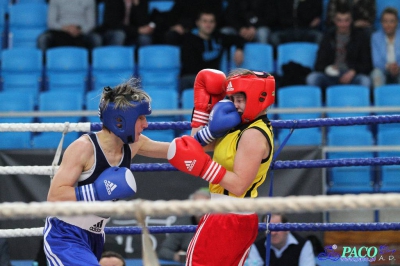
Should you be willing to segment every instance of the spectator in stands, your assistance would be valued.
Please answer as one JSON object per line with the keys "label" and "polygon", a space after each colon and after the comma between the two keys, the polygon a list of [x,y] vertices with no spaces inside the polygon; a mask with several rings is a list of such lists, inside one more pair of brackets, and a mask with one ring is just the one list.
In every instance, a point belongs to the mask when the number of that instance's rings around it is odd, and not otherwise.
{"label": "spectator in stands", "polygon": [[7,239],[3,238],[0,238],[0,265],[5,266],[11,266],[10,256],[9,245]]}
{"label": "spectator in stands", "polygon": [[96,2],[93,0],[51,0],[49,3],[47,23],[49,28],[37,38],[37,47],[44,51],[49,48],[63,46],[73,46],[84,47],[90,49],[101,45],[101,39],[99,35],[93,32],[96,24]]}
{"label": "spectator in stands", "polygon": [[104,253],[103,251],[101,258],[99,262],[100,266],[125,266],[125,260],[119,253],[111,251],[105,251]]}
{"label": "spectator in stands", "polygon": [[223,34],[216,30],[217,26],[216,17],[211,11],[200,11],[196,23],[197,27],[190,32],[185,34],[181,48],[181,58],[182,63],[181,74],[180,91],[181,91],[187,88],[192,88],[197,74],[200,70],[207,68],[216,69],[220,69],[220,63],[223,52],[229,50],[232,45],[236,46],[236,50],[232,59],[239,66],[244,60],[243,47],[245,42],[244,39],[238,36],[227,35]]}
{"label": "spectator in stands", "polygon": [[222,22],[220,19],[223,13],[222,8],[222,0],[198,0],[194,1],[180,0],[175,0],[174,6],[172,8],[168,13],[168,20],[169,28],[165,35],[165,43],[173,45],[181,45],[183,41],[184,34],[189,32],[196,27],[196,22],[197,16],[199,11],[204,10],[208,10],[213,13],[218,21],[217,22],[218,26],[220,26]]}
{"label": "spectator in stands", "polygon": [[[162,242],[159,250],[158,255],[160,259],[172,260],[178,262],[185,262],[186,258],[186,253],[189,244],[194,234],[195,233],[171,233],[166,236],[166,239]],[[211,196],[208,188],[200,188],[190,195],[189,198],[191,200],[209,200]],[[183,216],[179,217],[175,225],[197,225],[201,217],[202,216]]]}
{"label": "spectator in stands", "polygon": [[324,36],[319,46],[316,62],[314,67],[315,71],[310,73],[305,80],[307,84],[321,87],[323,89],[331,85],[342,84],[359,84],[371,88],[371,81],[369,75],[372,69],[370,42],[368,35],[362,30],[352,27],[352,16],[348,5],[343,5],[337,8],[335,18],[335,27],[324,34]]}
{"label": "spectator in stands", "polygon": [[[315,266],[315,256],[313,251],[313,247],[310,241],[303,238],[295,233],[287,231],[270,231],[271,239],[270,262],[269,266],[278,266],[283,265],[288,266],[292,265],[305,266]],[[263,236],[255,241],[252,249],[256,248],[258,252],[251,252],[247,260],[248,261],[259,261],[259,259],[254,257],[258,255],[264,263],[261,265],[265,265],[266,255],[266,234],[263,234]],[[289,221],[284,214],[272,214],[270,221],[270,223],[286,223]],[[263,217],[263,222],[266,222],[266,216]]]}
{"label": "spectator in stands", "polygon": [[400,29],[397,28],[398,24],[398,12],[395,8],[389,7],[382,12],[380,21],[382,25],[382,29],[375,32],[371,38],[371,44],[373,68],[374,68],[371,74],[372,83],[375,88],[385,84],[395,83],[400,84]]}
{"label": "spectator in stands", "polygon": [[282,43],[302,41],[303,42],[312,42],[319,43],[322,38],[322,31],[320,31],[322,16],[322,0],[305,0],[301,1],[295,0],[279,0],[277,3],[278,20],[277,29],[272,32],[270,40],[271,44],[276,47]]}
{"label": "spectator in stands", "polygon": [[276,0],[229,0],[225,12],[225,24],[221,31],[226,34],[238,35],[245,39],[248,42],[256,42],[265,43],[269,42],[269,36],[271,31],[271,27],[274,27],[278,18],[276,10]]}
{"label": "spectator in stands", "polygon": [[152,35],[156,28],[156,24],[150,20],[148,12],[148,0],[105,0],[103,23],[96,31],[102,35],[103,41],[103,45],[130,45],[143,46],[152,44]]}
{"label": "spectator in stands", "polygon": [[358,28],[365,29],[368,34],[371,34],[374,30],[374,24],[376,17],[376,0],[329,0],[327,8],[327,18],[326,25],[328,29],[335,26],[335,22],[334,22],[336,11],[340,5],[346,4],[350,5],[352,15],[353,19],[353,23],[354,27]]}

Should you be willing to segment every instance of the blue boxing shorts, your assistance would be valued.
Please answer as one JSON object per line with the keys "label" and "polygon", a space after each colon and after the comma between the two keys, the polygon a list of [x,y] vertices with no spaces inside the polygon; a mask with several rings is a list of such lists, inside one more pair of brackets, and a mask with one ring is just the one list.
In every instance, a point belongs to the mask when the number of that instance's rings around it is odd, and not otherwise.
{"label": "blue boxing shorts", "polygon": [[104,232],[100,233],[94,233],[63,221],[55,217],[47,217],[44,229],[44,249],[49,266],[74,265],[82,265],[89,266],[94,265],[99,266],[99,260],[103,251],[104,243]]}

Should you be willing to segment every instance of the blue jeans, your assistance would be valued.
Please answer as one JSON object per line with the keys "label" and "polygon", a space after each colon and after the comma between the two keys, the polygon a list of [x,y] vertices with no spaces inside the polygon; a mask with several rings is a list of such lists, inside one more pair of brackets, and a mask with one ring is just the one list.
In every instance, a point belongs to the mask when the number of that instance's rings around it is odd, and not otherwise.
{"label": "blue jeans", "polygon": [[[339,85],[339,78],[341,77],[333,77],[329,76],[322,72],[311,72],[306,78],[306,84],[320,87],[321,89],[325,89],[329,86],[334,85]],[[371,88],[372,83],[370,78],[368,75],[362,74],[356,74],[354,78],[351,80],[350,84],[354,84],[366,86],[366,87]]]}
{"label": "blue jeans", "polygon": [[139,34],[135,40],[127,38],[127,37],[126,33],[122,30],[109,30],[104,33],[103,37],[104,41],[103,40],[104,45],[132,45],[143,46],[152,44],[152,35],[143,34]]}
{"label": "blue jeans", "polygon": [[[256,33],[255,37],[253,41],[259,43],[267,43],[269,42],[269,38],[271,31],[268,27],[264,26],[261,26],[256,29]],[[225,27],[224,27],[219,31],[222,33],[228,35],[238,35],[238,31],[234,28],[229,26]]]}

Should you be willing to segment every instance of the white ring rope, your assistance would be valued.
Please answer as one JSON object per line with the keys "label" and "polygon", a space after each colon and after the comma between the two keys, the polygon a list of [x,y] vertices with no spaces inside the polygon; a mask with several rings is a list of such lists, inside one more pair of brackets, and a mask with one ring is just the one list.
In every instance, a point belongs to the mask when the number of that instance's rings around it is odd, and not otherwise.
{"label": "white ring rope", "polygon": [[8,166],[0,166],[0,175],[9,175],[18,174],[39,175],[45,175],[49,176],[54,175],[55,171],[58,170],[59,166]]}
{"label": "white ring rope", "polygon": [[139,200],[111,202],[113,201],[97,202],[39,202],[25,203],[17,202],[0,204],[0,220],[24,218],[44,218],[48,216],[77,216],[91,214],[103,216],[132,217],[139,213],[145,216],[164,216],[175,215],[179,216],[212,213],[243,212],[255,212],[259,213],[272,212],[298,213],[307,212],[315,212],[339,210],[370,210],[400,207],[400,193],[386,193],[388,194],[330,195],[274,197],[263,197],[252,199],[248,198],[242,199],[233,199],[204,201],[200,200],[196,201],[190,200],[171,200],[167,201],[161,200],[155,201]]}
{"label": "white ring rope", "polygon": [[28,237],[37,236],[43,236],[43,231],[44,227],[40,227],[38,228],[26,228],[20,229],[22,228],[12,229],[4,229],[0,230],[0,238]]}
{"label": "white ring rope", "polygon": [[0,123],[0,132],[28,132],[26,131],[33,132],[64,132],[67,130],[67,132],[90,132],[91,124],[90,122],[82,122],[80,123],[70,123],[67,129],[65,123]]}
{"label": "white ring rope", "polygon": [[[31,218],[41,218],[51,215],[63,215],[68,216],[89,214],[116,215],[119,217],[134,217],[137,210],[144,215],[152,216],[151,215],[163,216],[168,215],[187,215],[212,212],[218,212],[222,213],[234,211],[275,212],[313,212],[339,210],[348,210],[396,208],[400,206],[400,194],[394,193],[392,194],[374,194],[315,196],[296,196],[267,198],[263,197],[251,199],[208,201],[175,200],[165,201],[148,201],[138,200],[127,202],[97,202],[93,203],[75,202],[60,202],[54,203],[50,202],[34,203],[6,203],[0,204],[0,219]],[[26,228],[6,229],[0,230],[0,237],[8,238],[12,237],[43,236],[43,227],[37,228]]]}

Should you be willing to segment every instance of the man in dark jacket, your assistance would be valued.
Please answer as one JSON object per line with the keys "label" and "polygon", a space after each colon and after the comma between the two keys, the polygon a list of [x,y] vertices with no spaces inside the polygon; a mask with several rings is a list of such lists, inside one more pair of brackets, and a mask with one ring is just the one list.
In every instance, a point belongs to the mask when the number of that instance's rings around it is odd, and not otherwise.
{"label": "man in dark jacket", "polygon": [[220,26],[222,22],[222,0],[198,0],[194,1],[180,0],[176,0],[171,10],[168,12],[167,19],[169,27],[165,35],[165,43],[173,45],[181,45],[183,40],[184,34],[189,33],[192,29],[196,27],[195,22],[197,18],[198,12],[202,10],[208,10],[214,14],[217,20],[217,24]]}
{"label": "man in dark jacket", "polygon": [[268,43],[271,28],[275,26],[277,19],[276,5],[275,0],[229,0],[225,12],[225,24],[221,31],[226,34],[238,35],[245,39],[248,42],[253,42]]}
{"label": "man in dark jacket", "polygon": [[184,35],[183,43],[181,47],[181,56],[182,62],[180,90],[193,87],[194,79],[199,71],[206,68],[216,69],[220,69],[221,58],[224,51],[230,50],[230,46],[235,46],[236,49],[232,59],[236,65],[240,65],[244,60],[243,48],[245,41],[239,36],[226,35],[219,33],[216,29],[216,15],[209,11],[201,11],[196,22],[197,28]]}
{"label": "man in dark jacket", "polygon": [[148,13],[148,0],[105,0],[105,5],[103,23],[97,30],[98,32],[102,34],[103,40],[103,45],[135,45],[142,46],[152,44],[152,36],[155,29],[156,25],[150,21],[150,17]]}
{"label": "man in dark jacket", "polygon": [[347,84],[359,84],[371,88],[371,81],[368,75],[372,69],[370,42],[367,34],[363,30],[357,29],[352,27],[352,18],[350,9],[346,4],[336,11],[335,20],[335,28],[327,32],[320,44],[315,65],[315,72],[310,73],[306,79],[308,85],[318,86],[324,89],[330,85]]}
{"label": "man in dark jacket", "polygon": [[276,47],[281,43],[294,42],[312,42],[319,43],[322,38],[322,32],[320,29],[322,18],[322,0],[281,0],[277,1],[276,0],[278,17],[276,30],[271,33],[270,43]]}

